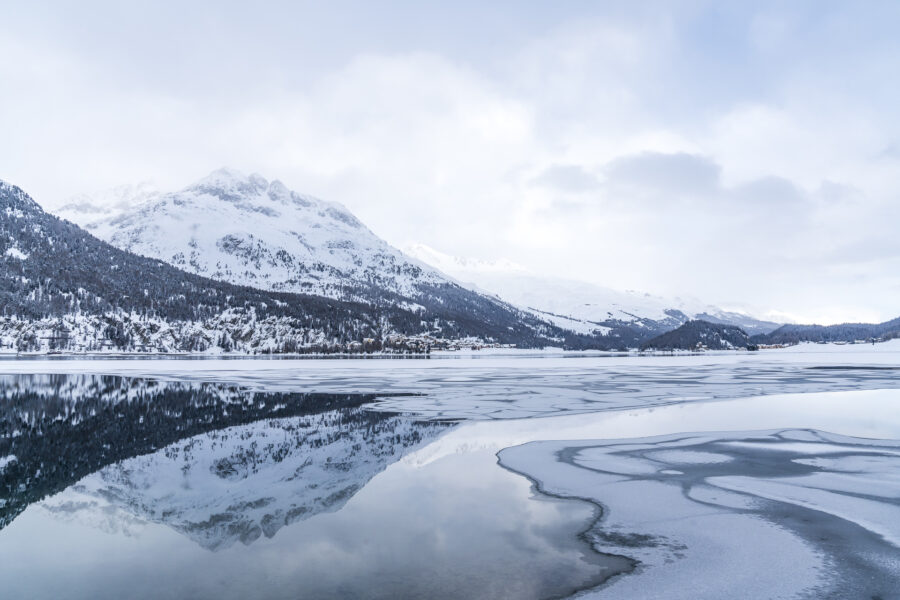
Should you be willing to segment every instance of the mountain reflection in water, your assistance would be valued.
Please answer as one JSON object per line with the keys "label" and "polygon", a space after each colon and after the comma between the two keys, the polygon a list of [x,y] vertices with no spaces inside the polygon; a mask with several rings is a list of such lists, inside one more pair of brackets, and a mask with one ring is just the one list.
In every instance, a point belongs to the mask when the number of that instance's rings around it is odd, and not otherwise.
{"label": "mountain reflection in water", "polygon": [[371,408],[375,394],[259,393],[226,384],[172,382],[105,376],[28,376],[0,376],[0,597],[38,599],[199,598],[358,598],[392,600],[396,597],[530,599],[565,597],[634,567],[630,560],[595,553],[581,534],[598,515],[590,503],[536,496],[528,480],[500,467],[493,449],[475,447],[434,460],[400,459],[430,444],[454,425]]}
{"label": "mountain reflection in water", "polygon": [[[165,523],[209,549],[216,550],[239,540],[247,544],[263,535],[271,537],[285,524],[320,512],[336,510],[377,473],[426,440],[434,439],[448,425],[418,422],[389,413],[366,411],[359,407],[376,399],[373,395],[250,392],[224,384],[167,382],[107,376],[0,376],[0,459],[5,457],[0,476],[0,529],[7,526],[29,505],[78,484],[74,491],[112,503],[145,520]],[[85,505],[81,503],[55,504],[50,507],[59,512]]]}

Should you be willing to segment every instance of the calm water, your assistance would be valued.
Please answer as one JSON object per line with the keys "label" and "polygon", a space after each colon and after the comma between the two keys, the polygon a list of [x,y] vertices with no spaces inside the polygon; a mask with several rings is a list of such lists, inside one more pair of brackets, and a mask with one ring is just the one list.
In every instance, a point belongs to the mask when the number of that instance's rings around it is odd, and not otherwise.
{"label": "calm water", "polygon": [[452,431],[451,423],[418,421],[406,415],[364,409],[371,395],[259,393],[221,384],[167,383],[117,376],[0,376],[0,572],[0,598],[399,598],[542,598],[563,596],[592,585],[631,565],[626,560],[596,555],[579,536],[596,517],[593,505],[536,495],[526,479],[500,468],[491,450],[456,453],[422,464],[403,459]]}

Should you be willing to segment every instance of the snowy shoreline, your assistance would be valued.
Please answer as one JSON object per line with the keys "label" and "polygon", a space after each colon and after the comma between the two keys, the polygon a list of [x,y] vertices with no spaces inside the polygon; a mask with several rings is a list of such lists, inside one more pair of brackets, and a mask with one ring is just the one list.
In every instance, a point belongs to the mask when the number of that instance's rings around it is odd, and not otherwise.
{"label": "snowy shoreline", "polygon": [[284,392],[361,393],[379,396],[373,410],[414,414],[423,419],[515,419],[577,413],[590,413],[788,393],[893,388],[900,386],[896,371],[900,363],[900,353],[885,350],[900,347],[896,342],[873,351],[846,351],[847,345],[831,352],[788,352],[781,350],[750,353],[727,352],[669,356],[490,356],[474,359],[437,358],[430,360],[344,358],[336,361],[280,358],[106,357],[99,358],[49,357],[0,359],[0,374],[26,374],[34,376],[88,374],[190,382],[217,382],[255,391]]}
{"label": "snowy shoreline", "polygon": [[434,350],[429,353],[385,352],[368,352],[252,353],[214,351],[194,352],[151,352],[103,350],[90,352],[54,351],[21,352],[8,348],[0,348],[0,359],[38,359],[49,358],[98,360],[119,358],[138,359],[157,359],[239,360],[299,360],[322,359],[345,360],[459,358],[572,357],[671,357],[736,356],[758,355],[770,357],[799,354],[806,355],[825,355],[836,354],[847,355],[897,353],[900,359],[900,338],[874,344],[818,343],[806,342],[781,348],[768,348],[755,351],[741,350],[710,350],[702,351],[680,350],[662,351],[571,350],[555,347],[530,349],[518,348],[495,348],[448,350]]}

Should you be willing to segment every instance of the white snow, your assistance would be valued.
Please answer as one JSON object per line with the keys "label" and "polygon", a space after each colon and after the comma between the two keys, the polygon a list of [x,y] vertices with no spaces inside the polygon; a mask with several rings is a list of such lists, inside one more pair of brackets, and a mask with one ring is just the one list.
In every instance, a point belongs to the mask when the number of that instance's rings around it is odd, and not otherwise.
{"label": "white snow", "polygon": [[269,181],[257,174],[247,176],[232,169],[221,169],[179,191],[164,194],[151,185],[123,186],[96,195],[76,197],[56,213],[82,226],[100,238],[128,251],[156,258],[193,273],[263,289],[316,294],[334,298],[363,299],[353,288],[371,286],[416,299],[419,285],[457,282],[477,292],[496,296],[552,324],[577,333],[606,335],[610,328],[599,324],[608,320],[644,325],[646,320],[667,320],[675,325],[704,313],[732,321],[750,318],[690,299],[656,297],[636,292],[621,292],[582,282],[532,276],[524,268],[508,260],[490,261],[453,258],[421,244],[409,246],[406,254],[387,244],[364,226],[343,206],[291,191],[278,181]]}
{"label": "white snow", "polygon": [[5,469],[7,465],[11,464],[13,462],[17,461],[17,457],[14,455],[9,455],[4,457],[0,457],[0,473]]}
{"label": "white snow", "polygon": [[712,452],[670,449],[650,452],[645,455],[648,459],[670,463],[675,465],[684,464],[714,464],[728,462],[734,459],[732,457]]}
{"label": "white snow", "polygon": [[6,250],[5,255],[12,258],[20,260],[26,260],[29,255],[23,252],[14,246],[11,246]]}
{"label": "white snow", "polygon": [[[846,447],[840,445],[821,443],[786,443],[772,444],[763,442],[751,441],[735,441],[731,442],[727,442],[726,445],[754,450],[763,450],[775,452],[785,452],[805,454],[817,454],[815,455],[827,454],[842,453],[847,451]],[[871,451],[873,452],[894,454],[900,456],[900,451],[890,452],[881,449]],[[858,452],[865,452],[865,450],[858,450]]]}
{"label": "white snow", "polygon": [[127,184],[89,194],[82,194],[69,198],[66,204],[54,211],[59,216],[89,229],[95,229],[98,222],[118,215],[130,208],[159,198],[163,193],[151,182],[143,182],[136,184]]}
{"label": "white snow", "polygon": [[640,561],[640,570],[582,595],[591,598],[607,598],[692,600],[734,597],[737,589],[743,598],[792,598],[800,590],[813,589],[820,581],[824,560],[813,549],[784,529],[753,517],[734,512],[727,506],[714,507],[694,501],[684,495],[678,475],[659,475],[674,480],[672,484],[659,483],[642,472],[633,477],[605,473],[560,461],[557,454],[570,447],[591,446],[602,452],[601,441],[582,442],[538,442],[504,450],[499,454],[502,465],[539,480],[541,490],[563,497],[592,498],[603,506],[603,521],[592,529],[620,536],[639,535],[635,542],[619,544],[616,537],[595,539],[594,546],[598,551],[627,556]]}

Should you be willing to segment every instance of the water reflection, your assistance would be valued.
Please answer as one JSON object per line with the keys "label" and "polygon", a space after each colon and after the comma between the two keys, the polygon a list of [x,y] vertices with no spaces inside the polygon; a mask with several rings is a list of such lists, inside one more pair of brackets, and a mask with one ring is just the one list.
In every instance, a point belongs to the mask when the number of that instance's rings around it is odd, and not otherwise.
{"label": "water reflection", "polygon": [[[319,448],[353,438],[356,450],[366,449],[377,455],[399,456],[401,450],[422,442],[423,436],[434,437],[442,427],[438,425],[415,424],[397,433],[398,418],[391,414],[383,416],[362,411],[358,407],[375,399],[371,395],[252,393],[224,384],[189,384],[104,376],[42,376],[0,376],[0,457],[5,457],[5,465],[0,472],[0,529],[6,526],[30,504],[64,489],[88,475],[119,461],[147,454],[193,436],[266,420],[281,419],[275,428],[285,432],[285,439],[276,444],[249,438],[245,446],[233,448],[245,456],[222,456],[215,475],[226,481],[241,479],[234,469],[258,467],[260,461],[280,462],[291,452],[307,446]],[[181,453],[182,463],[192,458],[174,445],[163,452],[169,458]],[[327,433],[312,436],[309,430],[328,425]],[[251,438],[254,434],[233,429],[231,434]],[[393,448],[385,450],[385,436],[391,436]],[[225,443],[220,433],[212,448]]]}
{"label": "water reflection", "polygon": [[589,504],[534,497],[527,480],[499,468],[492,453],[473,452],[447,457],[422,467],[400,459],[438,438],[451,424],[418,421],[400,414],[365,410],[373,395],[260,393],[220,384],[165,383],[151,380],[93,376],[0,376],[0,517],[0,598],[298,598],[380,598],[411,597],[454,598],[545,598],[573,593],[632,566],[628,560],[596,555],[578,535],[595,517]]}

